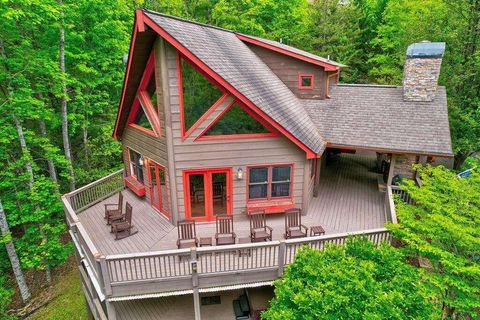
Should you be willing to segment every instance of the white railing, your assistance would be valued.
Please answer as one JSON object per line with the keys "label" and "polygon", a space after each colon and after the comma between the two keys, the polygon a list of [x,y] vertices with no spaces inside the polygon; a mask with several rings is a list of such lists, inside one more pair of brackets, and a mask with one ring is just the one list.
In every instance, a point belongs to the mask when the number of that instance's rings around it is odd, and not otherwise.
{"label": "white railing", "polygon": [[393,195],[392,186],[387,186],[387,189],[385,195],[385,207],[386,221],[394,223],[398,223],[394,201]]}

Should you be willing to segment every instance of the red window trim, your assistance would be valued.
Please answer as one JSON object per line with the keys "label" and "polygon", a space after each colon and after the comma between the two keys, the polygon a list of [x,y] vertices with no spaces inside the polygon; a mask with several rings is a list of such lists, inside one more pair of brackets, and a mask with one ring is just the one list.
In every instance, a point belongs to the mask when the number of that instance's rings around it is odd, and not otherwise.
{"label": "red window trim", "polygon": [[[247,204],[252,203],[265,203],[272,202],[274,206],[276,201],[287,200],[291,200],[293,203],[293,194],[294,172],[294,163],[282,163],[278,164],[253,165],[246,166],[246,196]],[[272,167],[289,166],[291,167],[290,180],[290,189],[288,197],[271,197],[272,173]],[[267,197],[265,198],[249,199],[249,174],[251,168],[264,168],[268,168]]]}
{"label": "red window trim", "polygon": [[[194,130],[225,100],[229,94],[227,90],[211,77],[192,62],[185,56],[178,51],[177,52],[176,62],[177,66],[177,75],[179,95],[179,107],[181,127],[181,133],[182,141],[189,137]],[[204,77],[213,85],[219,89],[223,94],[198,120],[187,130],[185,126],[184,104],[183,89],[183,80],[181,62],[181,58]]]}
{"label": "red window trim", "polygon": [[[276,132],[274,128],[270,126],[267,122],[249,109],[238,100],[234,99],[223,111],[218,114],[215,118],[198,136],[194,141],[201,141],[224,140],[236,140],[241,139],[264,138],[279,137],[280,135]],[[267,133],[241,134],[225,135],[221,135],[209,136],[205,135],[207,131],[221,119],[221,118],[235,103],[242,108],[246,112],[268,130],[271,132]]]}
{"label": "red window trim", "polygon": [[[169,189],[167,179],[167,171],[166,167],[158,163],[151,159],[145,159],[146,163],[146,166],[148,173],[150,196],[150,203],[153,208],[160,213],[169,220],[170,220],[170,208]],[[166,193],[166,203],[168,206],[168,211],[165,207],[161,195],[159,195],[159,202],[160,206],[163,210],[156,208],[153,204],[152,206],[153,192],[154,192],[151,183],[152,179],[150,167],[151,164],[156,165],[161,168],[164,172],[165,177]]]}
{"label": "red window trim", "polygon": [[[299,73],[298,76],[298,89],[303,90],[313,90],[314,88],[314,74],[307,74]],[[302,83],[302,79],[307,77],[311,79],[311,85],[309,86],[303,86]]]}
{"label": "red window trim", "polygon": [[[226,183],[227,193],[227,197],[230,195],[231,198],[226,200],[228,205],[226,215],[233,215],[233,171],[232,167],[224,167],[222,168],[216,168],[194,169],[188,169],[182,171],[182,180],[184,188],[184,203],[185,217],[188,219],[192,219],[196,221],[203,222],[208,222],[214,220],[208,220],[209,216],[207,211],[205,217],[191,217],[191,209],[188,201],[190,201],[190,186],[187,176],[193,174],[210,174],[227,172]],[[205,198],[205,205],[207,205],[207,198],[208,200],[208,205],[214,205],[210,203],[212,198],[210,192],[211,194],[211,187],[209,191],[205,187],[205,183],[209,181],[204,180]]]}
{"label": "red window trim", "polygon": [[[156,84],[157,80],[155,71],[155,67],[154,48],[152,51],[147,62],[147,66],[145,68],[136,97],[128,118],[127,122],[129,126],[149,135],[155,137],[161,137],[161,129],[159,117],[157,112],[157,108],[153,105],[146,89],[153,73]],[[139,108],[142,108],[146,115],[148,120],[152,126],[153,130],[148,129],[138,125],[134,123],[135,118]]]}

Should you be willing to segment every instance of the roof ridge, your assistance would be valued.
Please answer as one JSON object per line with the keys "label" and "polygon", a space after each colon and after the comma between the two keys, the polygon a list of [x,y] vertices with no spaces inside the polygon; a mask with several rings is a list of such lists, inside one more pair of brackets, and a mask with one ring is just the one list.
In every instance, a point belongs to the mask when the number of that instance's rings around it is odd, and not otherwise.
{"label": "roof ridge", "polygon": [[368,87],[387,88],[400,88],[403,86],[393,85],[375,84],[354,84],[356,83],[351,84],[347,83],[338,83],[337,86],[350,87]]}
{"label": "roof ridge", "polygon": [[219,30],[235,34],[236,33],[235,31],[208,24],[195,21],[180,17],[167,14],[161,13],[151,10],[143,8],[141,10],[145,12],[164,17],[169,18],[183,22],[194,24],[201,26]]}

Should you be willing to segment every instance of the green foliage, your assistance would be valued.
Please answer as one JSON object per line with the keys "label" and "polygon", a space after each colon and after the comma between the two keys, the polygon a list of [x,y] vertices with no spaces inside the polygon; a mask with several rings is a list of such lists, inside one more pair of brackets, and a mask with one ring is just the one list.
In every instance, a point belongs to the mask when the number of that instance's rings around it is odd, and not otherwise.
{"label": "green foliage", "polygon": [[15,317],[8,315],[7,310],[8,306],[11,301],[11,299],[13,292],[12,290],[7,288],[5,284],[6,280],[4,276],[0,276],[0,319],[5,320],[11,320],[16,319]]}
{"label": "green foliage", "polygon": [[283,278],[275,282],[275,297],[271,302],[271,308],[263,313],[262,317],[268,320],[281,319],[415,319],[431,319],[438,318],[428,292],[422,284],[423,276],[419,269],[405,263],[402,253],[385,243],[377,248],[365,238],[347,240],[346,246],[330,246],[324,252],[304,247],[297,255],[294,263],[287,268]]}
{"label": "green foliage", "polygon": [[226,113],[206,132],[206,135],[221,135],[244,134],[266,133],[270,132],[266,128],[251,116],[244,110],[235,103]]}
{"label": "green foliage", "polygon": [[389,226],[395,236],[401,239],[405,246],[404,250],[408,256],[415,257],[419,256],[427,258],[431,266],[426,278],[432,286],[436,287],[446,315],[463,319],[470,317],[477,318],[480,308],[480,176],[477,171],[470,178],[462,179],[456,177],[455,173],[440,167],[419,168],[419,173],[423,183],[421,189],[409,180],[402,187],[416,201],[416,205],[408,205],[398,200],[397,205],[397,214],[400,224]]}

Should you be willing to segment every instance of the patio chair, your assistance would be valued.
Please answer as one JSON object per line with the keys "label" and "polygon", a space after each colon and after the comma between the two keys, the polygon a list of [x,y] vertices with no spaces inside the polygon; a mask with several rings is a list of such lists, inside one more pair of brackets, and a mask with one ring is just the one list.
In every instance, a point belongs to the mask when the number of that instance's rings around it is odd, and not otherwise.
{"label": "patio chair", "polygon": [[250,223],[250,236],[252,242],[258,242],[263,241],[272,240],[272,233],[273,229],[266,225],[266,217],[265,210],[257,210],[249,213]]}
{"label": "patio chair", "polygon": [[[125,215],[123,220],[112,222],[112,231],[115,235],[115,240],[123,239],[124,238],[133,234],[132,231],[133,226],[132,221],[132,206],[127,202],[126,204]],[[119,239],[119,234],[123,232],[126,232],[126,235],[122,236]]]}
{"label": "patio chair", "polygon": [[233,216],[223,215],[216,215],[216,232],[215,237],[216,241],[216,245],[224,245],[235,244],[236,236],[235,232],[233,232]]}
{"label": "patio chair", "polygon": [[177,229],[178,234],[177,245],[178,249],[196,247],[198,244],[198,240],[196,236],[196,229],[194,220],[183,220],[178,222]]}
{"label": "patio chair", "polygon": [[293,208],[285,211],[285,233],[284,235],[285,239],[297,238],[306,237],[308,228],[301,223],[301,209],[297,208]]}
{"label": "patio chair", "polygon": [[225,205],[224,204],[225,193],[224,190],[224,186],[222,182],[214,182],[216,183],[212,183],[212,189],[213,193],[212,198],[213,196],[213,201],[220,200],[221,206]]}
{"label": "patio chair", "polygon": [[120,191],[118,197],[118,203],[112,204],[105,204],[105,217],[103,218],[107,219],[107,225],[110,225],[113,221],[117,221],[123,219],[123,195]]}

